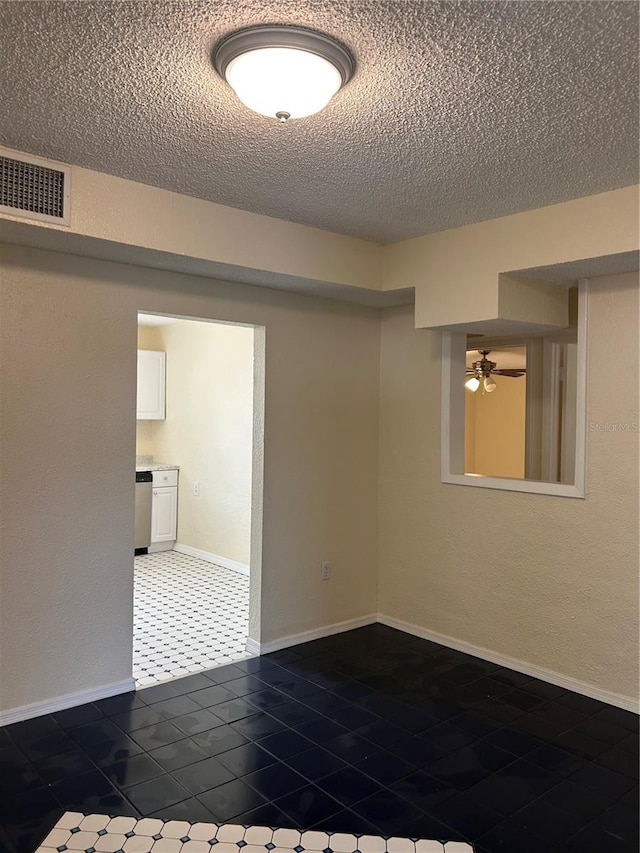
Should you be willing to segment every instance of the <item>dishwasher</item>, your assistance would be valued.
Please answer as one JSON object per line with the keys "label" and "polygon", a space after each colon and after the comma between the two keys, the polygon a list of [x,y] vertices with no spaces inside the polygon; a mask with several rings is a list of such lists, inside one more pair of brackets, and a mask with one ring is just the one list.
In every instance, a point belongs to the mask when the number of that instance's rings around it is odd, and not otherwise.
{"label": "dishwasher", "polygon": [[135,504],[134,549],[134,554],[147,554],[151,541],[152,492],[153,475],[151,471],[136,471]]}

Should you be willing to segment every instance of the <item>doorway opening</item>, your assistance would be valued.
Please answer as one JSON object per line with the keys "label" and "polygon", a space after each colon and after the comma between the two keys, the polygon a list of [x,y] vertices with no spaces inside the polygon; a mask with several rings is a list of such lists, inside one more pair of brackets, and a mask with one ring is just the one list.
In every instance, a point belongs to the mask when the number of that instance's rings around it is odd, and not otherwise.
{"label": "doorway opening", "polygon": [[139,313],[137,335],[136,487],[133,674],[137,688],[148,687],[251,657],[253,644],[259,643],[264,399],[264,327],[190,318]]}

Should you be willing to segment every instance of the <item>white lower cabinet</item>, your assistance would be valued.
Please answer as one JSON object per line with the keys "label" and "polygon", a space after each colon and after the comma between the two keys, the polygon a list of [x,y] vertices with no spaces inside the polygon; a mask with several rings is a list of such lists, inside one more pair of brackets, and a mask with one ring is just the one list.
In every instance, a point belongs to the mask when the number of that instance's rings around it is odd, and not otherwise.
{"label": "white lower cabinet", "polygon": [[[151,543],[151,550],[162,550],[162,546],[171,548],[177,539],[177,506],[178,502],[177,471],[165,472],[154,472],[154,482],[152,496]],[[163,482],[168,479],[176,485],[156,486],[156,482]],[[167,479],[167,473],[172,475]],[[156,544],[161,547],[155,548]]]}
{"label": "white lower cabinet", "polygon": [[151,539],[152,543],[158,542],[175,541],[177,533],[177,488],[171,487],[161,487],[153,490],[152,511],[152,532]]}

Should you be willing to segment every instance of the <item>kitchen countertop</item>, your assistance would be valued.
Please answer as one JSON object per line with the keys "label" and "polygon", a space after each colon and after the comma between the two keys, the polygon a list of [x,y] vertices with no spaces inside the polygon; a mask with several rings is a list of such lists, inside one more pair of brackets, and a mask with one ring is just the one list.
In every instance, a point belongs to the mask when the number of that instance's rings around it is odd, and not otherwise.
{"label": "kitchen countertop", "polygon": [[149,456],[138,456],[136,459],[136,472],[147,471],[175,470],[179,470],[180,465],[165,463],[161,463],[153,460],[153,457]]}

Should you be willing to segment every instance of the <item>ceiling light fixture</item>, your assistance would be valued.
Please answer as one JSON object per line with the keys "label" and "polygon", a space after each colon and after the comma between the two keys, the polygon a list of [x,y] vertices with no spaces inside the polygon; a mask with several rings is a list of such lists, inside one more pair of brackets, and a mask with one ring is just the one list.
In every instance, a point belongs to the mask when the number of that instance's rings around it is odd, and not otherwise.
{"label": "ceiling light fixture", "polygon": [[323,109],[340,88],[348,82],[355,70],[355,62],[349,52],[335,40],[325,35],[299,27],[277,26],[257,26],[238,31],[223,39],[214,49],[213,64],[217,71],[229,84],[243,103],[255,112],[285,122],[289,119],[309,116]]}
{"label": "ceiling light fixture", "polygon": [[465,371],[468,377],[465,382],[465,387],[470,391],[474,393],[480,388],[482,388],[482,394],[491,393],[496,390],[497,384],[494,377],[498,375],[516,378],[526,375],[526,368],[498,368],[496,362],[489,360],[487,356],[492,351],[482,350],[477,351],[483,358],[472,362],[472,366]]}

